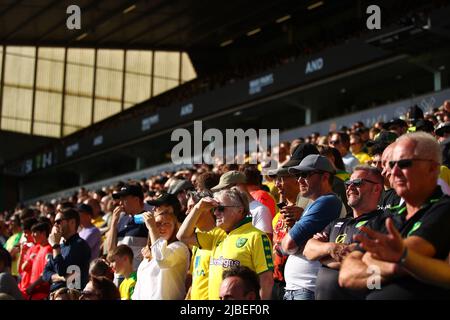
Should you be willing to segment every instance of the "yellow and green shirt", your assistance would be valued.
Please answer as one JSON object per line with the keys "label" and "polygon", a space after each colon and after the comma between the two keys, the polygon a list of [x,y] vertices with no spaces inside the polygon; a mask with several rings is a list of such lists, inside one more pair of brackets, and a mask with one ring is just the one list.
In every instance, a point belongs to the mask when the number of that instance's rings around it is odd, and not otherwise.
{"label": "yellow and green shirt", "polygon": [[[192,300],[208,300],[209,267],[212,251],[205,249],[201,249],[195,246],[194,246],[192,250],[191,272],[192,276],[192,284],[190,298]],[[208,232],[213,236],[226,236],[226,232],[221,229],[217,227]]]}
{"label": "yellow and green shirt", "polygon": [[122,300],[131,300],[131,297],[134,291],[135,286],[137,281],[137,274],[136,272],[132,272],[129,277],[124,279],[120,285],[119,288],[121,299]]}
{"label": "yellow and green shirt", "polygon": [[272,246],[270,241],[266,234],[253,226],[251,217],[247,217],[233,230],[229,233],[220,233],[214,234],[203,232],[196,233],[198,242],[202,249],[208,249],[212,251],[209,269],[209,291],[208,295],[210,300],[218,300],[223,271],[234,266],[245,266],[256,272],[257,274],[261,274],[267,271],[273,271]]}

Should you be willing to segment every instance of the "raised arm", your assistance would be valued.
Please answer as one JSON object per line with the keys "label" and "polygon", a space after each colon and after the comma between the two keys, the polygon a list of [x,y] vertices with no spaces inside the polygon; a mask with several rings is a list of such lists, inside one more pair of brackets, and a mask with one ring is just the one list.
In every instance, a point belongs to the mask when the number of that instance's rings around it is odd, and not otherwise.
{"label": "raised arm", "polygon": [[106,234],[105,244],[104,245],[106,249],[107,252],[111,252],[114,251],[117,246],[117,241],[118,225],[120,218],[121,212],[124,211],[123,207],[121,206],[117,206],[114,210],[112,214],[110,227]]}
{"label": "raised arm", "polygon": [[196,245],[194,246],[199,246],[195,233],[195,229],[198,222],[202,214],[209,211],[217,205],[217,203],[214,199],[210,198],[203,198],[195,205],[187,216],[177,232],[177,239],[183,242],[189,246]]}

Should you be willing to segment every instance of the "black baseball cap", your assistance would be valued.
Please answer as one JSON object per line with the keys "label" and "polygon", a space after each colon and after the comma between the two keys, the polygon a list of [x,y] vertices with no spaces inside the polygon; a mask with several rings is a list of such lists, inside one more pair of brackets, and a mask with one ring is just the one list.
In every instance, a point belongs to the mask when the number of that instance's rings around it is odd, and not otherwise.
{"label": "black baseball cap", "polygon": [[175,194],[167,193],[162,193],[159,197],[153,200],[149,200],[145,202],[147,202],[147,204],[158,207],[159,206],[163,205],[180,206],[179,200]]}
{"label": "black baseball cap", "polygon": [[283,168],[287,168],[295,166],[298,166],[303,159],[307,156],[313,154],[319,154],[319,152],[316,146],[307,142],[296,147],[289,161],[286,162],[283,166]]}
{"label": "black baseball cap", "polygon": [[176,195],[174,194],[166,193],[162,193],[157,199],[146,201],[146,203],[152,206],[158,207],[163,205],[167,205],[173,207],[173,211],[179,222],[183,222],[185,216],[181,211],[181,205]]}
{"label": "black baseball cap", "polygon": [[121,198],[122,197],[130,195],[138,197],[141,199],[145,198],[144,197],[141,185],[137,185],[125,184],[120,190],[119,192],[113,192],[112,197],[117,200]]}
{"label": "black baseball cap", "polygon": [[168,189],[168,193],[173,194],[177,194],[183,191],[188,190],[194,190],[195,188],[193,184],[189,181],[185,180],[178,180]]}

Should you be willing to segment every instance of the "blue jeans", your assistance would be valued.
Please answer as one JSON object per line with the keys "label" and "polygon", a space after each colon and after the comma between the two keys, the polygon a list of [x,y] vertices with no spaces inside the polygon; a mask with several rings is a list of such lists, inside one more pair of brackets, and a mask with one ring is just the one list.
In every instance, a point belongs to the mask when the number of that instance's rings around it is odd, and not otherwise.
{"label": "blue jeans", "polygon": [[284,295],[283,300],[315,300],[315,297],[314,292],[307,289],[301,288],[303,289],[295,290],[286,290]]}

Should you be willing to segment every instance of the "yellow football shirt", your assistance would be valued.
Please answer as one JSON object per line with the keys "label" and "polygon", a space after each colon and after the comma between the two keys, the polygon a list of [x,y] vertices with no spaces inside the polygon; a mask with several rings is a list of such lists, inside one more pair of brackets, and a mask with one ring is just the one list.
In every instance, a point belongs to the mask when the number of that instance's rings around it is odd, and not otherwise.
{"label": "yellow football shirt", "polygon": [[137,281],[137,272],[132,272],[129,277],[124,279],[120,285],[119,288],[121,299],[122,300],[131,300],[131,297],[134,291],[135,286]]}
{"label": "yellow football shirt", "polygon": [[[191,300],[208,300],[208,296],[209,272],[209,267],[212,250],[202,249],[194,246],[192,250],[191,272],[192,276],[192,283],[190,297]],[[213,236],[226,236],[226,233],[221,229],[217,227],[208,232]]]}
{"label": "yellow football shirt", "polygon": [[240,223],[238,227],[227,234],[225,233],[214,235],[210,233],[200,232],[196,234],[199,245],[203,249],[210,249],[212,252],[209,269],[209,291],[208,295],[210,300],[218,300],[223,271],[234,266],[245,266],[259,274],[263,273],[270,270],[273,271],[272,246],[270,241],[266,234],[253,226],[251,217],[247,217]]}

